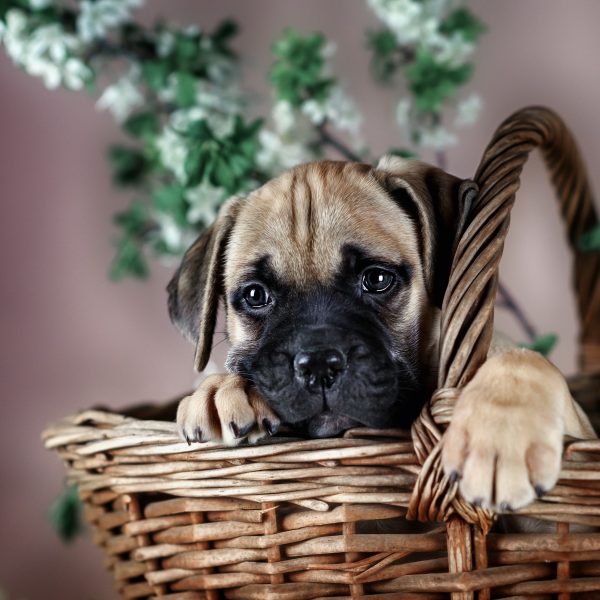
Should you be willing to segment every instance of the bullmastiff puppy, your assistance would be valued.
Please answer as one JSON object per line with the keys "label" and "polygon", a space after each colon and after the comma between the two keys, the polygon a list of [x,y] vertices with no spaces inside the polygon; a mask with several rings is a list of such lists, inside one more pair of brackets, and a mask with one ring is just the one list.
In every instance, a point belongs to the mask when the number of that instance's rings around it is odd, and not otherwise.
{"label": "bullmastiff puppy", "polygon": [[[362,163],[322,161],[301,165],[273,179],[244,198],[232,198],[222,207],[216,220],[189,249],[168,287],[170,318],[196,346],[195,367],[201,372],[209,358],[219,302],[224,300],[229,346],[227,373],[208,376],[196,392],[181,401],[177,416],[178,431],[189,442],[219,440],[232,445],[273,435],[284,422],[312,437],[334,436],[351,427],[409,427],[434,389],[437,369],[440,309],[450,270],[453,252],[469,205],[477,191],[475,185],[422,162],[385,156],[375,168]],[[502,511],[520,508],[555,485],[560,468],[563,436],[594,437],[593,429],[571,396],[561,373],[541,355],[524,349],[511,349],[493,353],[462,392],[444,439],[442,464],[449,477],[460,478],[460,490],[465,500]]]}

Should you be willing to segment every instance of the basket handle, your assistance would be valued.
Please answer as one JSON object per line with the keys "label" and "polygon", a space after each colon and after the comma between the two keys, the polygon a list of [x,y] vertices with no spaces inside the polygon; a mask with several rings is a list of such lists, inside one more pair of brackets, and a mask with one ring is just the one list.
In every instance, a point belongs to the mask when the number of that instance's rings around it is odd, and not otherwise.
{"label": "basket handle", "polygon": [[478,523],[486,529],[491,514],[464,503],[456,494],[456,485],[450,487],[442,471],[440,463],[440,441],[444,428],[449,422],[459,389],[467,383],[486,359],[492,336],[495,299],[498,281],[498,267],[502,254],[516,192],[520,185],[520,175],[531,151],[537,147],[541,150],[557,193],[569,243],[575,255],[574,280],[581,328],[579,360],[584,371],[600,370],[600,252],[580,252],[578,245],[581,236],[599,224],[585,167],[574,139],[560,117],[550,109],[542,107],[530,107],[518,111],[504,121],[496,131],[482,158],[474,179],[479,187],[479,194],[472,207],[467,226],[457,247],[442,309],[440,364],[438,389],[413,426],[412,434],[416,453],[422,467],[409,507],[409,517],[425,520],[443,520],[456,511],[469,522]]}

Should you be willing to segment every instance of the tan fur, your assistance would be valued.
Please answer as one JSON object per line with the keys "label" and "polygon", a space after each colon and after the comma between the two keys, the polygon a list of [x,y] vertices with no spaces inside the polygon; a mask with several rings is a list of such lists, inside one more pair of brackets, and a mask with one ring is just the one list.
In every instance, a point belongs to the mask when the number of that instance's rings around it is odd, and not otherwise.
{"label": "tan fur", "polygon": [[[424,272],[417,250],[417,233],[413,224],[392,202],[376,178],[372,169],[360,164],[325,161],[300,166],[272,180],[248,197],[241,208],[228,248],[225,275],[226,290],[234,289],[250,264],[266,254],[271,255],[271,263],[283,282],[293,285],[301,289],[315,283],[330,283],[340,264],[342,247],[346,244],[355,244],[370,249],[373,255],[391,263],[403,262],[411,266],[415,275],[411,291],[407,320],[414,326],[423,305],[427,302]],[[229,338],[234,345],[247,343],[249,335],[233,310],[228,305],[227,312]]]}
{"label": "tan fur", "polygon": [[556,484],[560,467],[564,434],[576,437],[596,437],[588,421],[577,409],[563,376],[551,363],[538,353],[524,349],[513,349],[489,358],[463,390],[456,406],[452,421],[445,435],[442,453],[442,460],[445,471],[449,476],[454,473],[461,476],[460,491],[466,500],[502,510],[521,508]]}
{"label": "tan fur", "polygon": [[[229,445],[237,445],[250,432],[249,439],[251,443],[266,436],[269,429],[274,430],[279,427],[279,420],[259,394],[241,376],[234,374],[215,374],[207,377],[193,394],[181,400],[177,413],[178,432],[190,443],[219,439]],[[238,435],[239,431],[245,435]],[[237,430],[232,427],[232,422]]]}
{"label": "tan fur", "polygon": [[[257,333],[236,314],[229,302],[229,295],[244,279],[250,265],[267,254],[279,279],[302,290],[316,283],[329,284],[339,268],[345,244],[359,245],[386,262],[411,265],[412,273],[408,299],[385,323],[400,348],[409,331],[418,331],[423,362],[435,378],[439,313],[433,302],[432,273],[437,267],[432,249],[440,244],[440,233],[445,235],[445,244],[454,244],[462,228],[461,209],[454,195],[457,189],[461,201],[469,202],[474,187],[420,162],[385,157],[376,169],[360,164],[325,161],[303,165],[281,175],[243,199],[224,207],[209,240],[196,245],[210,261],[208,282],[221,286],[226,302],[228,335],[232,346],[251,348]],[[594,435],[586,418],[571,397],[562,374],[543,357],[528,350],[507,350],[504,343],[499,354],[488,359],[462,393],[451,424],[444,438],[442,460],[447,475],[461,476],[460,491],[467,500],[498,508],[517,508],[531,501],[536,493],[550,489],[557,480],[564,434],[587,438]],[[177,418],[181,434],[194,441],[219,439],[229,444],[238,444],[252,427],[249,438],[251,442],[264,436],[279,421],[255,390],[239,374],[209,376],[195,393],[182,401]],[[390,197],[394,189],[405,190],[415,202],[421,228]],[[172,290],[200,302],[190,291],[193,282],[184,266]],[[213,331],[200,324],[197,356],[205,360]],[[201,314],[215,315],[216,290],[205,290]],[[175,306],[174,313],[179,314],[181,307]],[[210,255],[203,248],[212,247]]]}

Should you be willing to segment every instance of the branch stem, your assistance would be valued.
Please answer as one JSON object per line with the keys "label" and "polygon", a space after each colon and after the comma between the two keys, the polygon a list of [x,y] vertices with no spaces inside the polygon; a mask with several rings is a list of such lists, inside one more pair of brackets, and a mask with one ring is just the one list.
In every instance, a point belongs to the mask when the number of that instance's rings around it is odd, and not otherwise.
{"label": "branch stem", "polygon": [[505,286],[499,281],[498,286],[499,306],[507,309],[511,312],[526,334],[530,342],[532,342],[538,337],[538,333],[536,329],[529,320],[514,298]]}
{"label": "branch stem", "polygon": [[331,147],[348,160],[356,162],[362,162],[360,157],[349,148],[345,144],[330,133],[326,127],[326,121],[316,127],[319,134],[320,140],[323,144]]}

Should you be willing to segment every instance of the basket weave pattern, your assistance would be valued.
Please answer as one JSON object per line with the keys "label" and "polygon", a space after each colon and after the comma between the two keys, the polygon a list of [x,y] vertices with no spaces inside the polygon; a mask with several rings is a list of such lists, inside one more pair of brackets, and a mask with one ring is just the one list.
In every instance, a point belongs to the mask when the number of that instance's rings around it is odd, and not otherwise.
{"label": "basket weave pattern", "polygon": [[[572,381],[572,390],[589,414],[595,412],[600,388],[600,255],[575,250],[577,239],[597,224],[591,193],[576,145],[561,120],[546,108],[531,108],[517,112],[500,126],[484,155],[475,179],[481,189],[457,248],[443,308],[439,389],[409,432],[354,429],[340,439],[298,441],[278,439],[256,446],[225,448],[211,442],[189,446],[178,439],[173,422],[142,420],[101,411],[88,411],[64,420],[43,433],[46,446],[57,450],[68,466],[69,480],[78,484],[96,543],[102,546],[123,598],[279,600],[331,598],[426,599],[551,598],[600,598],[600,533],[580,530],[578,526],[600,527],[600,440],[568,442],[559,483],[547,496],[518,512],[549,524],[544,533],[502,533],[491,528],[495,516],[464,503],[440,471],[440,441],[460,389],[485,359],[491,338],[498,265],[522,168],[532,148],[541,148],[553,179],[575,259],[574,278],[581,324],[581,361],[584,372]],[[406,518],[429,522],[427,526],[410,523]]]}

